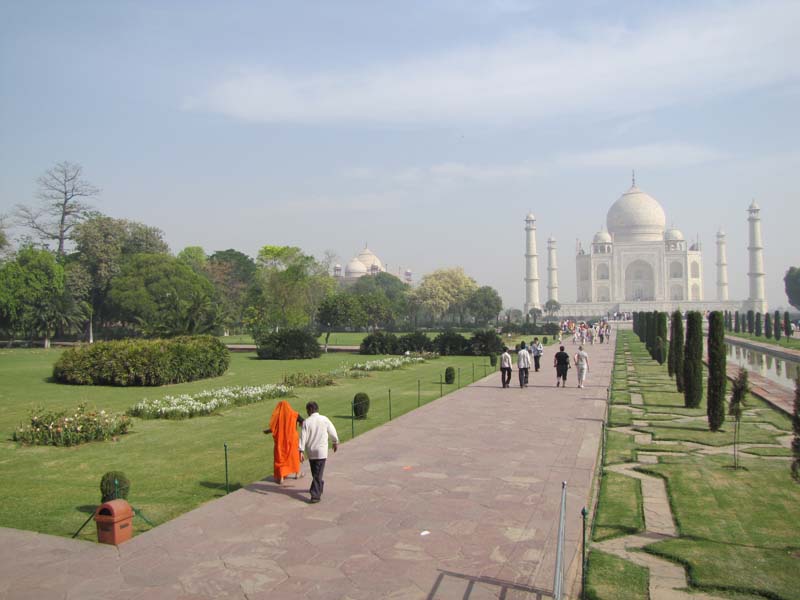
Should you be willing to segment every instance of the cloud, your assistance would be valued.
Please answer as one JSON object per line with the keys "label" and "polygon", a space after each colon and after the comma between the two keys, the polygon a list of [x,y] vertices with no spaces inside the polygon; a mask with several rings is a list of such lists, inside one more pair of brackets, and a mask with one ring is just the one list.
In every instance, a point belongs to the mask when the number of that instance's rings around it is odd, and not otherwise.
{"label": "cloud", "polygon": [[544,30],[528,30],[494,44],[453,49],[437,55],[356,67],[305,73],[286,73],[270,68],[241,68],[185,102],[187,109],[212,111],[248,121],[310,123],[341,121],[413,124],[477,120],[507,123],[566,115],[587,114],[621,116],[797,80],[800,75],[800,35],[800,3],[791,0],[751,1],[737,4],[715,3],[709,8],[653,18],[632,29],[598,25],[570,35]]}
{"label": "cloud", "polygon": [[588,152],[561,155],[555,160],[556,164],[566,168],[603,168],[616,167],[655,168],[688,167],[724,159],[728,155],[710,147],[678,142],[656,143],[626,147],[609,148]]}

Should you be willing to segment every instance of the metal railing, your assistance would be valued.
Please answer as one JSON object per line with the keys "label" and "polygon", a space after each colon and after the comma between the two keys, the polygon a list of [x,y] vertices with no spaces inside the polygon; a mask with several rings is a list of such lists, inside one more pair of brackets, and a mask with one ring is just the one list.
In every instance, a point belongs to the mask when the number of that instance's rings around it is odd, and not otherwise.
{"label": "metal railing", "polygon": [[563,556],[564,550],[566,508],[567,482],[563,480],[558,533],[557,544],[556,563],[554,576],[553,595],[555,600],[561,600],[563,591],[564,579],[564,560]]}

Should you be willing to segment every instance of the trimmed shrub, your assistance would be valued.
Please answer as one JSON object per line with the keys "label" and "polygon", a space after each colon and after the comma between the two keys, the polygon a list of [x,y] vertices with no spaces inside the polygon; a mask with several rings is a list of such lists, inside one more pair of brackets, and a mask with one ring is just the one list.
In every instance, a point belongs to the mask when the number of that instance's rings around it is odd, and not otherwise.
{"label": "trimmed shrub", "polygon": [[761,313],[759,312],[755,314],[755,329],[754,333],[757,337],[761,337],[763,332],[762,329],[762,321],[763,317]]}
{"label": "trimmed shrub", "polygon": [[764,334],[767,339],[771,339],[773,336],[773,326],[771,314],[767,313],[765,315]]}
{"label": "trimmed shrub", "polygon": [[360,392],[353,397],[353,413],[356,419],[362,420],[367,418],[370,405],[370,398],[366,393]]}
{"label": "trimmed shrub", "polygon": [[776,341],[780,340],[782,336],[782,326],[780,318],[780,311],[774,311],[773,326],[773,336]]}
{"label": "trimmed shrub", "polygon": [[393,354],[398,354],[400,350],[399,340],[395,334],[379,331],[368,335],[363,339],[358,353],[368,355]]}
{"label": "trimmed shrub", "polygon": [[298,372],[284,376],[284,385],[295,387],[322,387],[334,385],[334,377],[329,373],[320,373],[322,372],[312,373]]}
{"label": "trimmed shrub", "polygon": [[702,316],[700,312],[690,311],[687,315],[686,340],[684,355],[684,394],[685,406],[689,408],[696,408],[700,405],[702,394],[702,377],[703,373],[702,354],[703,337],[702,326]]}
{"label": "trimmed shrub", "polygon": [[74,347],[64,351],[53,367],[53,377],[57,382],[82,385],[144,386],[158,386],[220,376],[227,370],[231,357],[224,344],[216,338],[209,336],[187,336],[168,339],[146,340],[126,340],[102,342]]}
{"label": "trimmed shrub", "polygon": [[289,328],[273,332],[260,333],[255,339],[258,357],[262,359],[275,360],[284,360],[314,358],[321,356],[321,349],[316,336],[304,329],[293,329]]}
{"label": "trimmed shrub", "polygon": [[101,504],[116,499],[127,499],[130,491],[130,481],[124,473],[119,471],[109,471],[102,476],[100,484],[101,498]]}
{"label": "trimmed shrub", "polygon": [[449,385],[449,384],[453,384],[455,380],[455,371],[454,367],[450,366],[445,369],[445,383]]}
{"label": "trimmed shrub", "polygon": [[746,314],[747,326],[747,333],[752,334],[754,333],[755,315],[754,310],[748,310]]}
{"label": "trimmed shrub", "polygon": [[490,364],[492,367],[496,367],[497,363],[497,355],[493,353],[489,355],[489,360]]}
{"label": "trimmed shrub", "polygon": [[472,354],[476,356],[484,356],[492,354],[502,353],[503,343],[499,335],[493,330],[484,330],[474,332],[469,342]]}
{"label": "trimmed shrub", "polygon": [[710,431],[718,431],[724,422],[725,418],[725,398],[727,382],[726,361],[726,350],[724,340],[724,326],[722,312],[714,311],[709,316],[708,343],[708,372],[707,395],[707,413]]}
{"label": "trimmed shrub", "polygon": [[418,331],[417,331],[400,336],[398,339],[397,350],[399,353],[412,352],[429,352],[433,350],[434,346],[433,342],[425,333]]}
{"label": "trimmed shrub", "polygon": [[31,411],[30,424],[18,426],[12,435],[12,440],[29,445],[71,446],[91,441],[108,440],[128,432],[133,425],[129,417],[95,410],[89,410],[86,404],[81,404],[75,411],[47,411],[41,408]]}
{"label": "trimmed shrub", "polygon": [[791,338],[792,334],[791,322],[790,319],[789,312],[785,310],[783,317],[783,329],[785,337]]}
{"label": "trimmed shrub", "polygon": [[452,355],[468,355],[469,343],[465,337],[451,330],[446,330],[438,335],[433,341],[435,349],[441,356]]}

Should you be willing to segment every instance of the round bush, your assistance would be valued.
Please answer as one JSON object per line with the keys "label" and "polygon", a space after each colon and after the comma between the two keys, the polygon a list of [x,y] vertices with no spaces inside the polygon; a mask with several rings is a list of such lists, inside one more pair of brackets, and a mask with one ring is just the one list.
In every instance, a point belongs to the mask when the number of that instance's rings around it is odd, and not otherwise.
{"label": "round bush", "polygon": [[398,347],[397,349],[399,353],[412,352],[429,352],[433,350],[433,342],[424,332],[417,331],[398,337]]}
{"label": "round bush", "polygon": [[101,479],[100,488],[102,496],[101,501],[103,503],[116,499],[127,499],[130,489],[130,481],[123,472],[115,471],[111,471],[104,474]]}
{"label": "round bush", "polygon": [[361,342],[359,353],[369,355],[394,354],[398,354],[400,346],[398,338],[394,334],[378,331],[366,336]]}
{"label": "round bush", "polygon": [[475,331],[469,341],[469,346],[473,354],[477,356],[485,356],[491,354],[501,353],[504,345],[502,340],[498,334],[493,330]]}
{"label": "round bush", "polygon": [[230,355],[224,344],[216,338],[209,336],[186,336],[169,339],[108,341],[74,347],[65,351],[54,365],[53,376],[56,382],[85,385],[142,386],[157,386],[185,382],[222,375],[229,367]]}
{"label": "round bush", "polygon": [[469,355],[469,343],[465,337],[455,332],[447,330],[441,333],[433,341],[436,351],[442,356],[449,355]]}
{"label": "round bush", "polygon": [[308,331],[303,329],[283,329],[278,331],[263,333],[256,337],[257,354],[260,359],[282,360],[314,358],[321,356],[321,349],[316,337]]}
{"label": "round bush", "polygon": [[455,369],[452,367],[447,367],[445,371],[445,383],[448,384],[453,384],[455,379]]}
{"label": "round bush", "polygon": [[370,398],[366,393],[360,392],[353,397],[353,413],[356,419],[366,419],[370,404]]}
{"label": "round bush", "polygon": [[489,355],[490,364],[493,368],[494,367],[497,365],[497,355],[493,353]]}

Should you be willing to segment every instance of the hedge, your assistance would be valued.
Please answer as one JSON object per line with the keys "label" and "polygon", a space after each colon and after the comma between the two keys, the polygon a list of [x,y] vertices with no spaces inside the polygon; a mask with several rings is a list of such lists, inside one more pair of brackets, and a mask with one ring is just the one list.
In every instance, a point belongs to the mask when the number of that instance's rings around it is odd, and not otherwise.
{"label": "hedge", "polygon": [[64,351],[54,366],[53,377],[57,382],[81,385],[146,386],[156,386],[179,383],[220,376],[227,370],[230,360],[229,352],[221,341],[211,336],[186,336],[169,339],[108,341],[74,347]]}
{"label": "hedge", "polygon": [[283,329],[274,332],[262,333],[255,338],[257,356],[262,359],[285,360],[297,359],[316,358],[321,355],[321,349],[316,336],[304,329]]}

